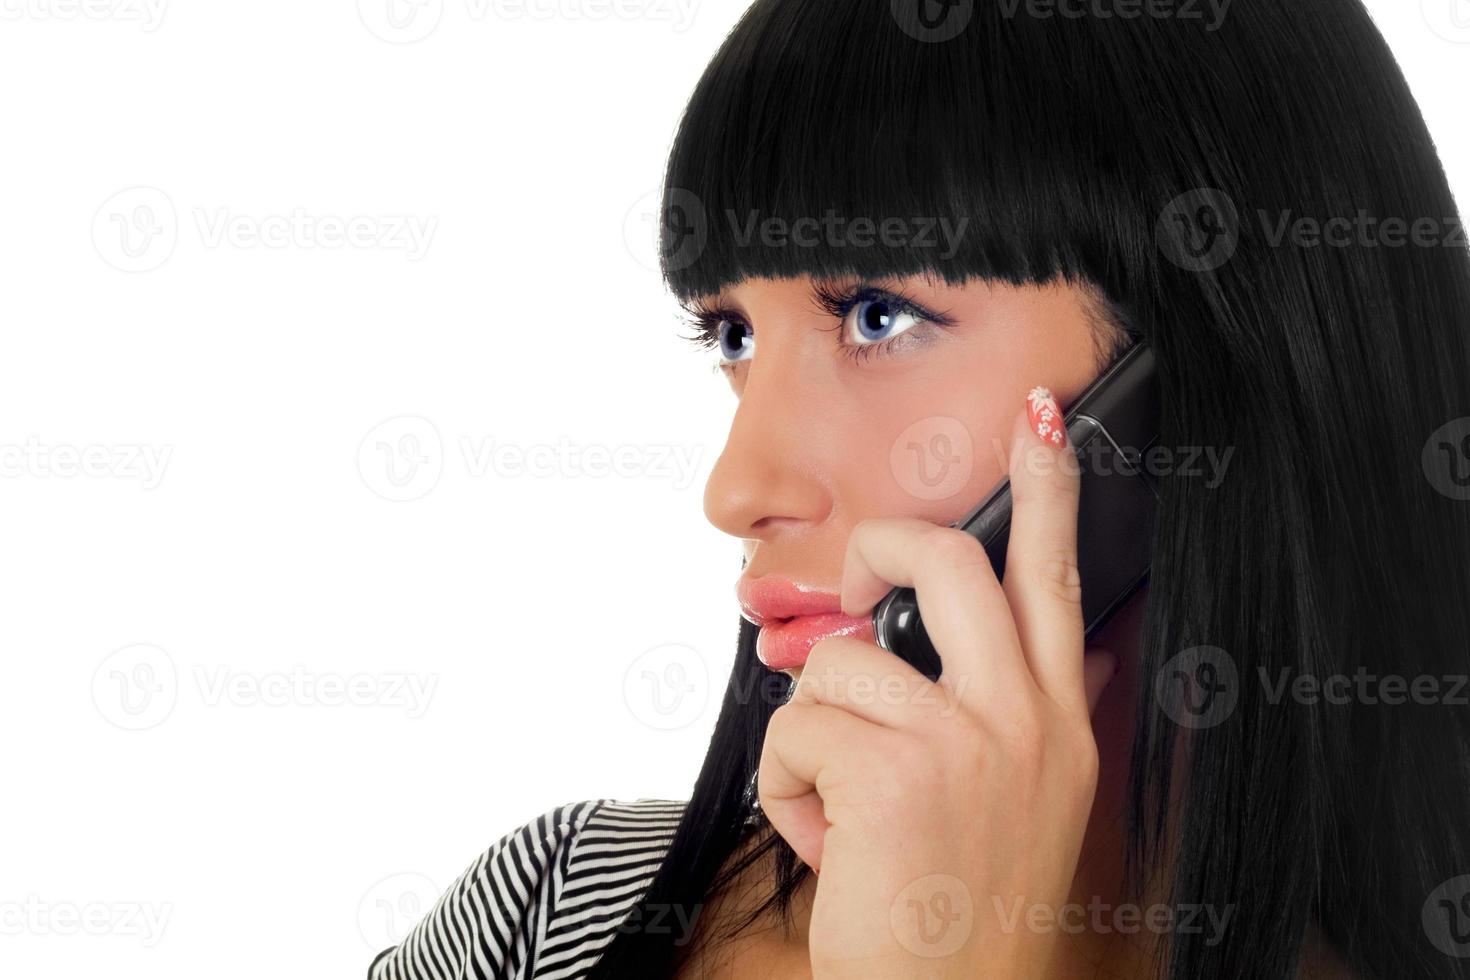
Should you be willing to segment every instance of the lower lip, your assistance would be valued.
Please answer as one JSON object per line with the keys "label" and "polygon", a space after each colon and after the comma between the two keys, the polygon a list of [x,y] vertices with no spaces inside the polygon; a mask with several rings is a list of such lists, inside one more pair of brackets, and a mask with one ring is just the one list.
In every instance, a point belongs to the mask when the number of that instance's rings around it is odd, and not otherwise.
{"label": "lower lip", "polygon": [[788,620],[768,624],[760,629],[756,642],[757,658],[769,669],[779,671],[803,667],[813,646],[818,642],[829,637],[848,636],[874,642],[873,624],[870,618],[858,618],[838,613],[824,613],[796,617]]}

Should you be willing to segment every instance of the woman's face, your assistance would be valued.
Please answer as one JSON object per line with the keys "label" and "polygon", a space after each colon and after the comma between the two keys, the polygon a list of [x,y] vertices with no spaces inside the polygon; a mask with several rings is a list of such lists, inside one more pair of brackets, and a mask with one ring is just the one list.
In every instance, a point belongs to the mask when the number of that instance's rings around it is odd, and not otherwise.
{"label": "woman's face", "polygon": [[867,517],[909,516],[947,524],[966,514],[1006,472],[1012,422],[1033,386],[1049,387],[1064,407],[1101,371],[1107,326],[1097,322],[1087,291],[1066,285],[1016,287],[971,280],[961,287],[919,277],[874,281],[801,279],[746,280],[698,303],[705,328],[716,332],[738,404],[725,446],[706,487],[704,509],[713,525],[744,541],[747,563],[738,586],[745,615],[762,627],[757,652],[768,667],[797,674],[812,644],[829,635],[872,636],[868,621],[841,616],[837,596],[849,532]]}

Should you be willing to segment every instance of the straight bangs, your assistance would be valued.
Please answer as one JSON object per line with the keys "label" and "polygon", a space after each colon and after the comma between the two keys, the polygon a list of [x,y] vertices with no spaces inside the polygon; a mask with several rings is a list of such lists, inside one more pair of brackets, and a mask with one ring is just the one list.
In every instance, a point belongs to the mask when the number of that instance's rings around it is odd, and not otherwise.
{"label": "straight bangs", "polygon": [[[660,245],[664,279],[680,302],[711,295],[746,278],[934,275],[954,284],[976,277],[1017,284],[1133,278],[1150,258],[1153,203],[1123,182],[1119,148],[1136,146],[1141,134],[1120,134],[1117,116],[1098,91],[1078,92],[1075,77],[1103,59],[1096,31],[1004,13],[1004,4],[979,3],[957,37],[925,39],[927,28],[893,13],[888,2],[758,2],[729,36],[694,90],[672,147],[664,184]],[[1058,72],[1070,60],[1084,64]]]}

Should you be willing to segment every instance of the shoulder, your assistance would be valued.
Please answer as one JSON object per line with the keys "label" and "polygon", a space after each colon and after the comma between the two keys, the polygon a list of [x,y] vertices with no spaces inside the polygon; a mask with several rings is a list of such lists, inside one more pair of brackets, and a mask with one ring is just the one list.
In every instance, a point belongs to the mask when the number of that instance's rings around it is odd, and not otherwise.
{"label": "shoulder", "polygon": [[685,807],[683,802],[643,799],[631,802],[604,800],[589,815],[568,852],[566,874],[558,890],[555,906],[537,957],[539,968],[556,972],[576,965],[577,969],[565,975],[577,976],[594,961],[624,918],[646,891],[665,856]]}
{"label": "shoulder", "polygon": [[613,936],[614,929],[647,887],[662,860],[686,804],[677,801],[644,799],[629,802],[601,799],[565,804],[551,809],[506,834],[475,859],[401,944],[383,951],[370,965],[369,980],[406,979],[445,975],[482,978],[532,978],[554,969],[557,976],[578,976]]}

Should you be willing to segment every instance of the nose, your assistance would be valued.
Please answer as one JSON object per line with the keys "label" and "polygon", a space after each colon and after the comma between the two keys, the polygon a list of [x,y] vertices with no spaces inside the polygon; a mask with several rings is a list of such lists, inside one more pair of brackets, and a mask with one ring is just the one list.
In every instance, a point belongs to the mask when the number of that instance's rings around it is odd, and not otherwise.
{"label": "nose", "polygon": [[823,523],[832,509],[832,496],[824,484],[811,439],[820,428],[803,403],[799,378],[773,364],[759,364],[759,356],[752,361],[728,437],[704,490],[704,509],[708,520],[725,533],[744,539],[766,540]]}

